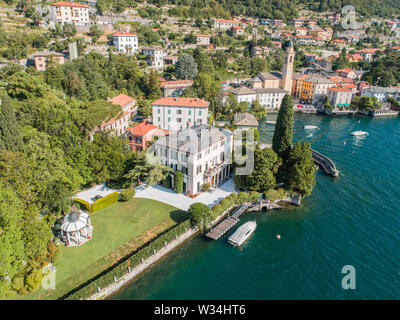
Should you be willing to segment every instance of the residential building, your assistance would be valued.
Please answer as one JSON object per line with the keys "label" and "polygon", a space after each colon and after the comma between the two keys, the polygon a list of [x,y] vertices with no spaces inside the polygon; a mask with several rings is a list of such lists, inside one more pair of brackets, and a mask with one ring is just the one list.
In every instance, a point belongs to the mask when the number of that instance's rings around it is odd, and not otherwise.
{"label": "residential building", "polygon": [[340,69],[336,70],[336,73],[340,76],[346,78],[355,79],[357,77],[357,73],[353,69],[349,68],[343,68],[345,69]]}
{"label": "residential building", "polygon": [[137,109],[135,106],[136,100],[133,98],[124,94],[121,94],[109,100],[112,104],[121,106],[121,112],[113,118],[104,120],[98,129],[101,131],[109,131],[119,136],[125,134],[127,129],[129,126],[129,122],[136,113]]}
{"label": "residential building", "polygon": [[231,35],[235,37],[237,36],[244,35],[245,33],[245,31],[243,27],[241,26],[234,26],[230,28]]}
{"label": "residential building", "polygon": [[294,28],[298,28],[302,27],[304,23],[304,19],[293,19],[292,22],[292,26],[293,24]]}
{"label": "residential building", "polygon": [[300,28],[296,28],[295,31],[295,35],[298,36],[306,36],[308,33],[308,29],[303,27],[298,27]]}
{"label": "residential building", "polygon": [[231,173],[230,168],[231,158],[233,147],[233,136],[230,130],[215,128],[205,124],[184,129],[178,132],[170,134],[157,140],[152,147],[156,156],[159,158],[161,163],[172,168],[174,173],[180,170],[183,174],[183,192],[187,195],[192,197],[198,195],[202,191],[203,185],[208,184],[212,189],[230,177]]}
{"label": "residential building", "polygon": [[263,57],[264,57],[268,56],[271,50],[269,47],[260,46],[258,47],[253,47],[251,50],[251,52],[252,56]]}
{"label": "residential building", "polygon": [[228,89],[225,93],[224,97],[223,98],[223,103],[225,104],[229,95],[233,94],[238,103],[245,102],[247,102],[250,106],[253,101],[257,100],[257,94],[254,90],[247,87],[241,87],[232,89]]}
{"label": "residential building", "polygon": [[162,47],[154,46],[150,46],[146,47],[142,47],[142,53],[147,56],[147,61],[148,65],[154,68],[158,69],[162,69],[164,65],[164,58],[165,54],[163,49]]}
{"label": "residential building", "polygon": [[330,102],[331,105],[336,109],[343,107],[348,108],[350,105],[353,96],[353,92],[352,90],[348,88],[338,87],[332,87],[327,89],[328,94],[328,98]]}
{"label": "residential building", "polygon": [[58,64],[62,65],[65,62],[64,55],[53,51],[45,51],[41,52],[36,52],[33,56],[35,68],[39,71],[46,71],[46,66],[51,60],[53,64]]}
{"label": "residential building", "polygon": [[89,17],[89,6],[87,5],[75,2],[67,2],[62,1],[60,2],[50,3],[50,20],[55,23],[62,25],[69,24],[73,24],[79,26],[85,26],[90,24]]}
{"label": "residential building", "polygon": [[137,53],[139,49],[138,38],[136,34],[134,34],[127,32],[118,32],[114,34],[113,33],[112,38],[113,46],[121,53],[128,53],[133,54]]}
{"label": "residential building", "polygon": [[145,150],[153,141],[156,137],[165,136],[168,132],[167,130],[163,130],[154,125],[147,122],[147,120],[143,120],[142,122],[138,124],[133,127],[128,127],[126,131],[129,142],[130,147],[133,152],[139,152]]}
{"label": "residential building", "polygon": [[174,97],[164,97],[153,102],[152,112],[153,116],[153,124],[162,129],[167,129],[172,131],[176,131],[185,128],[200,124],[206,124],[207,122],[208,110],[209,102],[198,98]]}
{"label": "residential building", "polygon": [[196,44],[198,45],[205,46],[209,46],[210,44],[210,37],[211,36],[202,34],[199,34],[195,35]]}
{"label": "residential building", "polygon": [[175,64],[178,60],[178,56],[170,55],[168,56],[164,56],[163,61],[165,66],[166,65],[171,65]]}
{"label": "residential building", "polygon": [[338,13],[334,12],[330,12],[326,14],[326,19],[331,21],[334,24],[338,24],[336,23],[340,22],[341,18],[341,14],[339,11]]}
{"label": "residential building", "polygon": [[334,39],[336,40],[332,40],[331,43],[333,46],[340,50],[344,50],[342,49],[344,48],[348,49],[350,45],[349,44],[346,40],[340,39]]}
{"label": "residential building", "polygon": [[314,104],[319,102],[322,97],[327,94],[327,90],[328,88],[336,86],[336,82],[322,77],[316,76],[310,76],[303,79],[297,79],[297,91],[296,95],[301,99],[309,102]]}
{"label": "residential building", "polygon": [[283,89],[277,88],[258,88],[256,89],[255,90],[256,94],[256,98],[259,102],[268,112],[275,112],[279,111],[280,106],[283,99],[286,94],[289,94],[289,91]]}
{"label": "residential building", "polygon": [[366,49],[362,49],[355,52],[364,58],[363,59],[369,62],[371,62],[373,59],[376,53],[380,51],[383,51],[383,49],[371,48],[364,48]]}
{"label": "residential building", "polygon": [[390,96],[397,100],[398,101],[400,101],[400,87],[386,87],[372,86],[370,87],[365,87],[361,89],[361,95],[364,96],[368,96],[375,97],[377,98],[379,102],[386,102],[388,97]]}
{"label": "residential building", "polygon": [[163,91],[163,97],[177,97],[182,96],[186,89],[192,86],[193,84],[193,80],[183,80],[165,81],[165,80],[161,82],[161,88]]}
{"label": "residential building", "polygon": [[249,113],[238,113],[234,115],[234,125],[240,130],[244,130],[253,129],[251,128],[257,129],[258,127],[258,122],[255,116]]}
{"label": "residential building", "polygon": [[236,20],[218,19],[214,19],[216,18],[212,19],[213,23],[213,28],[215,29],[219,29],[226,30],[230,29],[235,26],[239,26],[244,25],[240,20]]}

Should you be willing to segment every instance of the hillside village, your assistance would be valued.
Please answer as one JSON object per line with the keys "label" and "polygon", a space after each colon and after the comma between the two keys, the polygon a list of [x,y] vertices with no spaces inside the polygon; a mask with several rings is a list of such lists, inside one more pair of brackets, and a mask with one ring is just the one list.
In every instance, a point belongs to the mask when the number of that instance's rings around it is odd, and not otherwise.
{"label": "hillside village", "polygon": [[[283,137],[288,133],[278,126],[276,135],[287,145],[260,146],[258,127],[268,114],[281,114],[293,124],[292,112],[320,114],[327,117],[352,116],[391,117],[400,115],[400,14],[386,17],[356,15],[357,20],[351,29],[344,28],[342,22],[347,19],[340,11],[310,10],[303,6],[288,18],[279,14],[275,17],[234,15],[215,5],[215,15],[209,7],[198,9],[203,15],[194,17],[193,7],[173,1],[101,1],[0,1],[0,93],[9,111],[5,123],[11,132],[0,146],[0,185],[14,186],[16,197],[23,198],[23,211],[29,208],[47,219],[40,228],[41,252],[33,254],[34,270],[55,258],[53,226],[58,225],[57,244],[80,245],[95,233],[88,214],[83,215],[84,231],[65,232],[61,227],[77,221],[77,215],[64,216],[72,205],[90,213],[96,212],[96,201],[109,196],[113,198],[98,211],[122,198],[131,201],[143,185],[160,185],[182,197],[176,207],[201,199],[207,206],[216,203],[219,216],[231,206],[218,205],[219,198],[203,201],[207,192],[223,192],[218,188],[233,177],[232,153],[234,149],[234,131],[245,135],[252,132],[256,138],[255,158],[261,168],[256,175],[232,179],[232,191],[245,191],[249,198],[266,194],[282,198],[310,194],[315,181],[315,169],[309,143],[292,144],[292,130],[286,142]],[[131,247],[135,250],[182,220],[179,212],[177,221],[169,217],[148,227],[153,233]],[[303,185],[288,178],[297,154],[306,155],[301,163],[307,175]],[[27,285],[34,272],[29,273],[12,284],[13,290],[22,296],[37,289],[38,283]],[[150,149],[161,161],[155,165],[145,156]],[[76,286],[96,275],[94,270],[72,285]],[[194,139],[205,137],[207,145],[193,146]],[[160,216],[175,209],[164,204]],[[24,175],[10,165],[15,163],[28,174]],[[72,289],[69,284],[59,294],[65,295]],[[125,204],[121,214],[127,214],[129,207]],[[138,212],[148,205],[143,200]],[[121,237],[120,246],[130,240]],[[267,176],[262,166],[269,166]]]}

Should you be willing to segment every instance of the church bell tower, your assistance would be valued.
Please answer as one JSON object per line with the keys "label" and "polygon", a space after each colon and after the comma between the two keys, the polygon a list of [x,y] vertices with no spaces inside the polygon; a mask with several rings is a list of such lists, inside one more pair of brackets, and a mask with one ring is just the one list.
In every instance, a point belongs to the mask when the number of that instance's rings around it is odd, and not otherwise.
{"label": "church bell tower", "polygon": [[290,95],[292,90],[293,76],[293,72],[294,54],[295,56],[292,39],[290,41],[288,46],[286,49],[285,57],[285,61],[283,65],[282,74],[282,86],[281,84],[282,89],[287,90]]}

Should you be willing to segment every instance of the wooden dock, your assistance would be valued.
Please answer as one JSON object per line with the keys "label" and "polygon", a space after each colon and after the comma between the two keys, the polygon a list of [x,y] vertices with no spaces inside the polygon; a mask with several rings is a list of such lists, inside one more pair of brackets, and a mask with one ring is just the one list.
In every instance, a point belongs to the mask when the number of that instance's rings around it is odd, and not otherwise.
{"label": "wooden dock", "polygon": [[220,238],[222,236],[230,229],[235,225],[237,224],[239,220],[239,216],[245,212],[251,205],[252,204],[246,203],[236,209],[231,216],[228,217],[213,228],[206,234],[206,236],[212,239],[216,240]]}

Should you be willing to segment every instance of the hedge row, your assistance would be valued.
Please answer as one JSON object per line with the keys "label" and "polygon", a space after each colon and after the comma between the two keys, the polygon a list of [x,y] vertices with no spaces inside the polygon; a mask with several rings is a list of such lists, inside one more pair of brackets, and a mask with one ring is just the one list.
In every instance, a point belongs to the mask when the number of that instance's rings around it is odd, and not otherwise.
{"label": "hedge row", "polygon": [[86,201],[82,199],[78,198],[73,198],[72,200],[80,205],[80,208],[87,211],[87,212],[92,213],[92,206]]}
{"label": "hedge row", "polygon": [[215,219],[224,212],[231,207],[235,205],[240,205],[244,203],[250,202],[254,202],[258,201],[261,195],[261,193],[254,191],[248,193],[246,192],[241,192],[237,194],[233,193],[232,193],[225,198],[218,204],[212,207],[211,212],[214,219]]}
{"label": "hedge row", "polygon": [[92,212],[96,212],[110,205],[119,201],[119,193],[116,191],[92,203]]}
{"label": "hedge row", "polygon": [[167,244],[182,234],[191,227],[190,219],[183,222],[177,225],[151,242],[146,246],[139,250],[131,256],[112,268],[111,270],[90,282],[90,283],[71,294],[64,299],[73,300],[85,299],[96,293],[98,287],[104,288],[114,283],[114,278],[118,279],[128,273],[128,268],[134,268],[142,263],[142,259],[145,260],[152,256],[153,254],[163,248]]}

